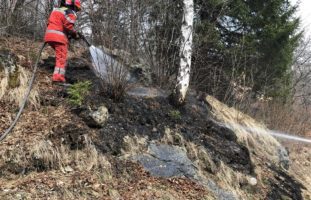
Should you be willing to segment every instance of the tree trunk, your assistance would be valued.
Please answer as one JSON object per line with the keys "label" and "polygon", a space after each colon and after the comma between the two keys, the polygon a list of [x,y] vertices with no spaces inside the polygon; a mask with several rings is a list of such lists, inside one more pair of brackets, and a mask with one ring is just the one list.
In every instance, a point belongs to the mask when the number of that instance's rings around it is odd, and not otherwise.
{"label": "tree trunk", "polygon": [[177,79],[177,83],[173,92],[171,96],[172,103],[176,105],[177,106],[183,105],[185,103],[185,99],[187,91],[189,86],[190,78],[191,61],[192,51],[193,29],[194,6],[193,0],[183,0],[183,18],[181,30],[182,36],[181,35],[180,54],[180,66]]}

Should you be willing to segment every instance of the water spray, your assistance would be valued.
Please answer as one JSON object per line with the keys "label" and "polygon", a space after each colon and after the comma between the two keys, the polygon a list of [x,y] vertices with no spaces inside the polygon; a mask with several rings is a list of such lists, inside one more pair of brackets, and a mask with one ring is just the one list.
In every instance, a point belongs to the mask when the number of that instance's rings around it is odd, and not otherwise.
{"label": "water spray", "polygon": [[104,79],[107,77],[108,71],[108,66],[112,64],[119,65],[117,61],[114,59],[108,54],[101,49],[96,47],[89,42],[84,35],[80,34],[80,38],[86,43],[89,48],[90,53],[92,62],[92,70],[96,76]]}
{"label": "water spray", "polygon": [[269,134],[275,137],[276,137],[289,140],[306,143],[311,144],[311,139],[309,139],[297,136],[290,135],[290,134],[279,131],[274,130],[270,130],[257,127],[249,127],[241,125],[237,123],[233,123],[227,124],[217,122],[221,125],[230,129],[234,129],[237,128],[242,129],[248,132],[258,134]]}

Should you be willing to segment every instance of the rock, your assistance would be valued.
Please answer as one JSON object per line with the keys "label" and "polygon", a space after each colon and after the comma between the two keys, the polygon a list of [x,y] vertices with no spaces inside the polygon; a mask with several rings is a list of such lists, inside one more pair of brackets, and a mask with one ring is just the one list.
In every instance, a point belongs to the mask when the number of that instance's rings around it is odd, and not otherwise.
{"label": "rock", "polygon": [[67,166],[64,168],[65,172],[69,172],[67,173],[72,172],[74,171],[70,166]]}
{"label": "rock", "polygon": [[[18,57],[14,54],[7,50],[1,50],[0,53],[0,72],[4,71],[4,77],[8,77],[8,81],[7,84],[9,88],[15,88],[19,86],[20,85],[19,74],[19,68],[17,64]],[[2,72],[0,75],[0,79],[2,76]]]}
{"label": "rock", "polygon": [[193,163],[187,156],[186,152],[179,147],[162,144],[157,144],[151,143],[148,148],[148,154],[137,155],[134,159],[139,161],[145,168],[148,171],[154,176],[167,177],[182,177],[195,178],[196,174],[196,170]]}
{"label": "rock", "polygon": [[153,176],[166,177],[164,178],[175,177],[185,177],[195,181],[208,188],[218,199],[223,200],[235,200],[237,199],[234,194],[229,191],[224,190],[220,188],[217,184],[203,176],[200,175],[197,168],[193,162],[187,157],[187,152],[183,148],[176,146],[160,144],[151,143],[148,148],[148,151],[142,154],[134,156],[133,159],[141,163],[146,170]]}
{"label": "rock", "polygon": [[109,117],[109,114],[108,109],[106,106],[102,105],[95,111],[86,111],[86,114],[84,111],[81,115],[81,117],[84,118],[85,123],[90,127],[95,128],[100,128],[104,127],[105,124]]}
{"label": "rock", "polygon": [[249,180],[248,181],[249,185],[254,186],[258,184],[256,183],[258,183],[256,178],[252,177],[247,179]]}
{"label": "rock", "polygon": [[177,164],[172,162],[168,162],[162,161],[157,158],[151,157],[153,156],[148,155],[144,154],[146,155],[141,155],[136,157],[136,158],[144,167],[147,171],[149,171],[152,176],[165,177],[182,177],[183,175],[182,171],[180,170],[180,166]]}
{"label": "rock", "polygon": [[150,154],[151,155],[161,160],[169,162],[173,162],[178,163],[184,165],[193,165],[191,160],[187,157],[186,152],[181,148],[177,146],[173,146],[162,144],[157,144],[151,143],[148,150]]}
{"label": "rock", "polygon": [[289,153],[287,149],[282,146],[280,147],[279,147],[277,152],[278,152],[279,161],[279,165],[283,168],[287,170],[289,169],[290,163]]}

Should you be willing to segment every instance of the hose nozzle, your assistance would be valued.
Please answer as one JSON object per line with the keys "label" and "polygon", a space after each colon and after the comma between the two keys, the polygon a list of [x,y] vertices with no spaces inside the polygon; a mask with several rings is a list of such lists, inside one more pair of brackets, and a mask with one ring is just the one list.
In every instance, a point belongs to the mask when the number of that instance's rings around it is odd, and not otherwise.
{"label": "hose nozzle", "polygon": [[91,45],[91,44],[82,33],[78,32],[79,37],[88,45],[89,48]]}

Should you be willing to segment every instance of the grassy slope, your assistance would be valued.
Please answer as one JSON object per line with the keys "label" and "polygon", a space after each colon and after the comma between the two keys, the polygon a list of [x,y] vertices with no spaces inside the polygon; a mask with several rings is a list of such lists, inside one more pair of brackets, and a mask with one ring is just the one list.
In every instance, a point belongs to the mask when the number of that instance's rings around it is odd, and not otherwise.
{"label": "grassy slope", "polygon": [[[14,199],[22,197],[29,199],[115,199],[119,197],[126,199],[214,199],[213,195],[205,188],[189,180],[178,178],[166,179],[151,177],[137,164],[119,159],[115,156],[122,153],[122,143],[129,130],[135,129],[137,134],[141,137],[147,136],[154,139],[164,139],[165,127],[169,127],[174,131],[181,131],[181,137],[185,141],[183,145],[187,145],[196,148],[205,144],[200,141],[216,140],[208,150],[216,155],[221,155],[219,169],[216,174],[204,173],[226,188],[231,188],[241,195],[259,199],[267,198],[276,184],[280,184],[278,176],[292,182],[291,177],[283,176],[278,172],[271,170],[266,163],[270,163],[270,159],[265,159],[266,154],[258,155],[265,146],[255,145],[259,138],[245,139],[246,136],[238,135],[239,143],[228,141],[215,133],[204,134],[210,130],[204,127],[205,122],[194,106],[182,113],[184,122],[172,118],[169,114],[173,109],[164,99],[152,100],[130,99],[123,103],[113,103],[107,98],[101,96],[93,97],[89,101],[90,106],[103,103],[110,106],[111,118],[105,131],[89,128],[67,102],[61,87],[51,85],[50,78],[53,69],[51,60],[46,60],[39,71],[37,78],[36,90],[40,96],[40,105],[35,103],[27,107],[20,121],[15,129],[11,134],[0,146],[0,199]],[[255,170],[259,183],[255,188],[243,184],[251,174],[245,166],[234,162],[230,164],[222,147],[233,143],[239,149],[239,144],[248,141],[245,145],[251,149],[251,161],[256,165]],[[41,44],[19,39],[4,40],[4,45],[19,55],[24,56],[20,64],[27,69],[35,56],[35,51]],[[84,66],[89,64],[80,59],[80,64],[73,60],[70,65],[69,74],[74,81],[89,79],[89,70]],[[228,109],[213,99],[208,103],[214,105],[214,118],[223,122],[234,121],[237,113]],[[0,133],[4,130],[17,108],[13,101],[10,105],[8,100],[0,100],[1,109],[0,121],[5,121],[0,126]],[[300,162],[311,163],[310,159],[305,161],[301,154],[294,154],[298,160],[293,159],[293,170],[299,168],[307,172],[310,165],[301,165]],[[187,132],[183,133],[184,129],[198,133],[198,137],[188,137]],[[149,135],[155,127],[161,133],[158,135]],[[255,121],[249,120],[246,125],[252,126],[257,125]],[[53,53],[49,48],[44,54],[44,58]],[[269,139],[264,141],[276,145],[277,141]],[[305,176],[300,176],[301,181],[309,181]],[[230,117],[223,117],[230,112]],[[154,127],[153,123],[161,125]],[[309,190],[305,195],[311,195]],[[146,116],[150,117],[146,123]],[[311,155],[306,153],[305,157]]]}

